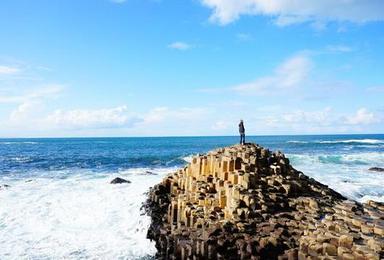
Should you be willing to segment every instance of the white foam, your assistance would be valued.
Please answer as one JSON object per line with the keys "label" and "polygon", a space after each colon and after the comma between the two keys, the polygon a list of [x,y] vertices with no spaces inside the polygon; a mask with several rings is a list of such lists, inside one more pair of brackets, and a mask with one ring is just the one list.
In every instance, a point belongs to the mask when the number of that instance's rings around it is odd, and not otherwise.
{"label": "white foam", "polygon": [[372,139],[351,139],[349,140],[343,140],[325,141],[316,141],[317,143],[328,144],[346,143],[355,143],[372,144],[380,144],[384,143],[384,140]]}
{"label": "white foam", "polygon": [[188,163],[191,163],[194,156],[195,155],[188,155],[190,156],[186,156],[182,158],[182,159]]}
{"label": "white foam", "polygon": [[[291,159],[293,163],[294,162],[299,164],[306,163],[330,164],[354,164],[352,163],[368,165],[371,164],[374,166],[380,164],[384,164],[384,153],[374,152],[366,152],[364,153],[360,153],[338,154],[317,154],[313,155],[305,154],[287,154],[287,157]],[[320,165],[317,166],[320,167]]]}
{"label": "white foam", "polygon": [[380,153],[360,153],[356,154],[332,155],[321,155],[295,154],[287,155],[291,160],[292,165],[297,169],[303,172],[307,175],[337,191],[348,198],[356,200],[360,202],[364,202],[370,199],[378,201],[384,201],[384,174],[375,172],[368,171],[368,168],[373,166],[384,167],[384,154]]}
{"label": "white foam", "polygon": [[35,144],[38,144],[38,142],[26,141],[21,142],[17,141],[12,141],[10,142],[0,142],[0,146],[1,144],[4,145],[9,145],[24,144],[33,144],[31,145]]}
{"label": "white foam", "polygon": [[287,141],[287,143],[292,143],[303,144],[310,143],[306,141],[305,141],[289,140],[291,141]]}
{"label": "white foam", "polygon": [[13,161],[21,163],[30,162],[31,160],[32,159],[28,156],[17,156],[15,157],[11,157],[10,160]]}
{"label": "white foam", "polygon": [[[144,168],[128,170],[114,175],[97,175],[93,173],[77,175],[65,179],[37,178],[30,182],[24,180],[0,179],[0,182],[5,182],[12,187],[0,191],[0,259],[77,259],[81,258],[102,259],[134,259],[154,254],[156,251],[153,243],[146,239],[146,234],[150,221],[149,217],[141,215],[140,207],[146,198],[145,192],[152,186],[159,182],[165,174],[174,169],[150,169],[156,175],[144,175],[139,173],[150,170]],[[113,185],[109,183],[116,175],[131,180],[130,184]]]}

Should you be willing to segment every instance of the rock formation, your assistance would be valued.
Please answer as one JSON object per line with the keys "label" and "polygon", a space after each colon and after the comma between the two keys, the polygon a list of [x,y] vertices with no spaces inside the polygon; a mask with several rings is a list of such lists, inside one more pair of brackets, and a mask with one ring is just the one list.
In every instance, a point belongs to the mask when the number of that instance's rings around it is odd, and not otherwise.
{"label": "rock formation", "polygon": [[145,207],[152,220],[147,236],[156,242],[158,259],[361,259],[384,259],[384,205],[371,201],[364,205],[348,200],[333,190],[296,170],[289,164],[289,160],[280,152],[273,153],[255,144],[247,144],[222,148],[204,155],[194,157],[191,163],[184,168],[167,176],[160,184],[151,189],[148,200]]}
{"label": "rock formation", "polygon": [[384,172],[384,168],[376,167],[373,167],[369,168],[369,171]]}
{"label": "rock formation", "polygon": [[2,189],[6,189],[10,188],[10,185],[4,184],[5,185],[0,185],[0,191]]}
{"label": "rock formation", "polygon": [[126,180],[122,178],[118,177],[114,178],[110,183],[111,184],[119,184],[128,183],[132,183],[128,180]]}

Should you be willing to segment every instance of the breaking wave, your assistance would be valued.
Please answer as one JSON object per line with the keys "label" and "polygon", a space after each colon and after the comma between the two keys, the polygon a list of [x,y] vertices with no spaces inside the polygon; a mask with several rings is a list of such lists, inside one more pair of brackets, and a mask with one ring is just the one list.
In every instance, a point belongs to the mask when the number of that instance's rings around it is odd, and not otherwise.
{"label": "breaking wave", "polygon": [[13,145],[28,144],[30,145],[39,144],[39,142],[27,141],[20,142],[16,141],[2,141],[1,143],[0,141],[0,145]]}
{"label": "breaking wave", "polygon": [[[156,250],[153,243],[146,239],[147,229],[151,220],[141,212],[141,207],[146,198],[145,194],[151,186],[159,182],[168,173],[176,168],[135,168],[113,173],[96,174],[89,172],[78,172],[65,179],[46,178],[40,177],[31,180],[0,178],[0,184],[6,182],[10,187],[6,189],[0,190],[0,259],[81,259],[85,258],[98,259],[137,259],[156,254]],[[108,183],[117,176],[131,180],[130,184],[113,185]]]}
{"label": "breaking wave", "polygon": [[287,141],[287,143],[305,144],[309,143],[310,142],[305,141],[289,140],[291,141]]}
{"label": "breaking wave", "polygon": [[[164,176],[191,161],[195,154],[201,153],[237,142],[237,137],[195,137],[193,138],[99,138],[61,139],[0,139],[0,211],[0,259],[137,259],[150,258],[156,251],[153,244],[145,238],[149,221],[140,209],[149,188],[162,180]],[[295,168],[336,190],[346,197],[363,202],[369,199],[384,201],[384,174],[367,170],[371,167],[384,167],[384,135],[355,135],[347,136],[249,137],[249,141],[255,142],[272,150],[281,150],[286,154]],[[130,180],[131,184],[113,185],[108,183],[117,176]]]}
{"label": "breaking wave", "polygon": [[291,140],[287,141],[287,143],[298,144],[366,144],[371,145],[384,144],[384,140],[374,139],[351,139],[347,140],[321,140],[311,141]]}
{"label": "breaking wave", "polygon": [[365,144],[384,144],[384,140],[372,139],[352,139],[348,140],[342,140],[324,141],[316,141],[317,143],[328,144],[333,144],[344,143],[353,144],[353,143],[360,144],[358,143]]}
{"label": "breaking wave", "polygon": [[362,202],[364,202],[370,199],[384,202],[384,174],[369,171],[368,169],[373,166],[384,167],[384,153],[374,152],[365,152],[367,153],[344,154],[288,154],[287,156],[295,168],[323,183],[347,197]]}
{"label": "breaking wave", "polygon": [[361,165],[371,165],[384,164],[384,153],[376,152],[364,152],[366,153],[336,154],[317,154],[313,155],[305,154],[293,154],[287,155],[293,163],[312,163],[333,164],[343,164],[354,165],[352,164]]}

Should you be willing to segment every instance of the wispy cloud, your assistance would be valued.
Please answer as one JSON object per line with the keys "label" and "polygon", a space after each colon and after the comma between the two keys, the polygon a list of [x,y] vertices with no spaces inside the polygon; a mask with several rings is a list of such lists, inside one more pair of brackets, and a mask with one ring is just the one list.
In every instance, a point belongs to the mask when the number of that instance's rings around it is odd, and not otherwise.
{"label": "wispy cloud", "polygon": [[171,109],[168,107],[157,107],[152,109],[147,113],[143,117],[143,124],[151,124],[163,122],[167,122],[171,123],[172,121],[179,122],[182,120],[186,121],[195,119],[203,116],[206,111],[204,108],[196,107],[185,107],[177,109]]}
{"label": "wispy cloud", "polygon": [[140,119],[128,113],[128,109],[126,105],[112,108],[92,109],[83,109],[63,110],[59,109],[48,115],[42,122],[46,125],[54,128],[75,129],[97,129],[101,128],[106,129],[106,128],[127,127],[131,127],[140,120]]}
{"label": "wispy cloud", "polygon": [[361,108],[357,110],[355,114],[348,116],[346,116],[344,121],[346,124],[355,125],[366,125],[378,123],[380,122],[380,118],[372,112],[365,108]]}
{"label": "wispy cloud", "polygon": [[332,52],[342,52],[340,53],[352,52],[354,49],[352,47],[345,45],[329,45],[325,48],[329,51]]}
{"label": "wispy cloud", "polygon": [[9,119],[10,124],[26,126],[29,125],[34,125],[35,119],[39,118],[39,113],[40,113],[45,102],[49,100],[55,99],[59,97],[64,88],[62,85],[53,84],[31,90],[21,95],[15,96],[0,96],[0,103],[13,103],[17,105],[15,109],[10,112]]}
{"label": "wispy cloud", "polygon": [[230,124],[232,123],[227,121],[221,120],[215,122],[214,123],[211,128],[212,130],[217,131],[225,130],[231,127],[232,127],[234,126]]}
{"label": "wispy cloud", "polygon": [[247,33],[240,33],[236,34],[236,36],[237,40],[242,41],[250,41],[252,39],[252,35]]}
{"label": "wispy cloud", "polygon": [[184,51],[192,48],[192,45],[189,44],[185,42],[177,41],[178,42],[174,42],[168,45],[168,48]]}
{"label": "wispy cloud", "polygon": [[0,75],[8,75],[15,74],[21,71],[20,70],[20,69],[16,67],[1,65],[0,66]]}
{"label": "wispy cloud", "polygon": [[384,85],[380,86],[376,86],[367,88],[367,91],[372,92],[380,92],[378,93],[384,92]]}
{"label": "wispy cloud", "polygon": [[50,84],[41,87],[30,90],[22,94],[16,95],[4,95],[0,96],[0,104],[3,103],[22,103],[27,102],[33,100],[40,99],[57,97],[62,91],[65,87],[63,85],[55,84]]}
{"label": "wispy cloud", "polygon": [[273,75],[261,77],[251,82],[244,83],[236,86],[232,87],[232,89],[238,92],[244,93],[259,94],[264,94],[269,92],[273,92],[279,89],[290,89],[298,86],[306,79],[308,75],[311,70],[312,64],[311,60],[305,55],[300,54],[290,58],[286,60],[280,65],[276,69]]}
{"label": "wispy cloud", "polygon": [[268,130],[288,132],[313,133],[326,133],[324,132],[335,133],[368,130],[370,125],[380,123],[382,120],[379,115],[372,112],[365,108],[361,108],[353,113],[341,113],[331,107],[324,107],[326,108],[315,110],[301,110],[303,109],[292,110],[285,108],[283,109],[288,111],[276,111],[272,114],[267,114],[258,120],[264,122],[263,127]]}
{"label": "wispy cloud", "polygon": [[345,21],[357,23],[361,23],[375,21],[384,21],[384,14],[382,11],[384,8],[384,1],[369,1],[361,0],[347,1],[327,0],[323,1],[313,0],[297,0],[295,1],[287,0],[201,0],[202,4],[212,9],[211,21],[224,25],[228,24],[238,19],[243,15],[260,15],[274,17],[275,23],[279,26],[285,26],[298,23],[319,21],[323,22],[334,21]]}

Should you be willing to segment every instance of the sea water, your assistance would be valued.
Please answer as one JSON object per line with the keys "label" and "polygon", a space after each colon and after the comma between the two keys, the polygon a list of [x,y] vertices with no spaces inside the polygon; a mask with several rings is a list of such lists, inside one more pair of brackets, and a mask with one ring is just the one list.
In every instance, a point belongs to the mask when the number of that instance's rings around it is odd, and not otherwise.
{"label": "sea water", "polygon": [[[150,259],[156,251],[153,243],[145,238],[150,219],[142,213],[141,206],[145,200],[148,189],[157,183],[167,174],[186,164],[193,155],[206,152],[212,149],[237,143],[238,137],[166,137],[162,138],[89,138],[67,139],[0,139],[0,259]],[[255,142],[272,150],[280,150],[286,154],[295,168],[329,186],[349,198],[362,202],[371,199],[384,202],[384,173],[368,171],[370,167],[384,167],[384,135],[335,135],[333,136],[274,136],[248,137],[246,142]],[[110,181],[117,176],[130,180],[129,184],[111,185]]]}

